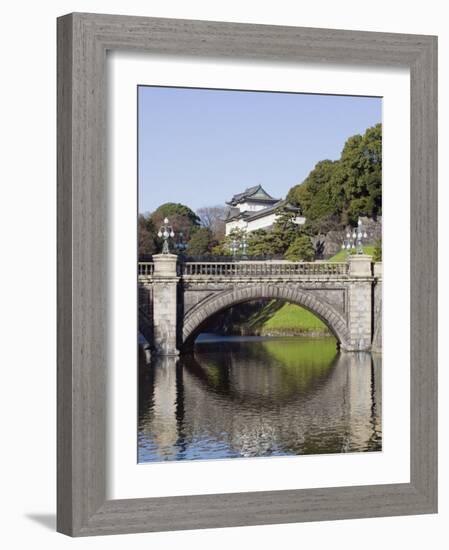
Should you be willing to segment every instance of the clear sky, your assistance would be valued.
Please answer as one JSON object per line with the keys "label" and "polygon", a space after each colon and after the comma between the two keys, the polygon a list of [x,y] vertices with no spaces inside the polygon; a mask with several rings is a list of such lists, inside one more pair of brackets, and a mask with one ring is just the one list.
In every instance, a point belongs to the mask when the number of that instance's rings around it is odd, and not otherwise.
{"label": "clear sky", "polygon": [[195,210],[200,207],[221,204],[246,188],[260,184],[274,197],[283,198],[292,186],[303,181],[319,160],[338,158],[347,138],[381,121],[381,98],[266,92],[255,92],[139,86],[139,212],[149,212],[166,202],[180,202]]}

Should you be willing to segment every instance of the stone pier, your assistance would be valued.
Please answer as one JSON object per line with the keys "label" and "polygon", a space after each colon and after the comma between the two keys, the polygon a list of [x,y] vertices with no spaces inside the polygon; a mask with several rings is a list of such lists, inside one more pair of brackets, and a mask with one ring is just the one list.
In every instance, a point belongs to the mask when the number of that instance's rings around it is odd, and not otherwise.
{"label": "stone pier", "polygon": [[348,275],[352,278],[352,283],[349,287],[348,298],[348,328],[349,336],[348,349],[351,351],[365,351],[371,349],[372,335],[372,260],[371,256],[363,255],[352,255],[348,257],[349,267]]}
{"label": "stone pier", "polygon": [[160,254],[153,256],[154,270],[152,279],[153,315],[154,350],[157,355],[179,355],[177,336],[178,332],[177,319],[177,289],[179,278],[177,275],[177,256],[173,254]]}

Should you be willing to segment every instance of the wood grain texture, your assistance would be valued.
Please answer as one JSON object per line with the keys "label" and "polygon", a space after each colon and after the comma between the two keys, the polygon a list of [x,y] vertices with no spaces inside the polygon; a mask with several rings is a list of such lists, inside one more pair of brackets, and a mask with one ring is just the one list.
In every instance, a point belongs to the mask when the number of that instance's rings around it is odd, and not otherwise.
{"label": "wood grain texture", "polygon": [[[429,36],[286,27],[89,14],[71,14],[58,19],[58,527],[58,531],[74,536],[185,529],[430,513],[437,510],[437,93],[437,38]],[[352,487],[119,500],[106,501],[106,411],[108,290],[106,273],[108,233],[106,154],[106,52],[112,49],[178,55],[276,60],[280,63],[300,61],[346,64],[405,66],[411,70],[411,477],[411,483]]]}

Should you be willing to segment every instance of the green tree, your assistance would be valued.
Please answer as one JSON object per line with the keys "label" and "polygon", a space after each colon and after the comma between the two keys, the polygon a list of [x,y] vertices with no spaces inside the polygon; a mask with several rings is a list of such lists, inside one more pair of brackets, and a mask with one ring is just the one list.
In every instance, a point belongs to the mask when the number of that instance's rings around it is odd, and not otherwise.
{"label": "green tree", "polygon": [[[152,224],[157,232],[164,222],[164,218],[168,218],[169,222],[175,233],[175,241],[179,239],[182,233],[182,239],[184,243],[188,243],[194,232],[200,228],[200,221],[197,215],[188,207],[179,203],[165,203],[157,208],[150,216]],[[156,244],[159,252],[162,248],[162,240],[156,236]],[[171,245],[171,251],[176,253],[178,251]]]}
{"label": "green tree", "polygon": [[151,255],[157,251],[157,245],[156,241],[157,237],[153,222],[150,217],[140,214],[138,217],[138,256],[147,255]]}
{"label": "green tree", "polygon": [[315,257],[315,253],[311,238],[304,234],[297,237],[291,244],[287,250],[284,255],[288,260],[293,261],[312,261]]}
{"label": "green tree", "polygon": [[248,255],[252,256],[267,255],[281,255],[285,252],[301,231],[299,227],[294,221],[296,214],[284,208],[277,212],[278,216],[271,229],[262,229],[251,232],[248,236]]}
{"label": "green tree", "polygon": [[368,128],[363,136],[359,135],[352,136],[346,142],[332,180],[332,196],[335,203],[342,207],[342,223],[356,224],[359,216],[366,216],[375,218],[382,213],[382,128],[380,123],[372,128]]}
{"label": "green tree", "polygon": [[187,206],[180,203],[164,203],[157,208],[152,214],[152,218],[155,219],[161,218],[162,219],[166,217],[170,219],[172,217],[176,216],[180,216],[186,218],[190,222],[193,227],[195,225],[200,226],[200,218]]}
{"label": "green tree", "polygon": [[194,256],[209,255],[214,242],[212,233],[210,229],[206,227],[200,227],[193,233],[187,245],[187,254]]}
{"label": "green tree", "polygon": [[353,135],[346,141],[339,160],[335,161],[325,160],[318,162],[313,169],[302,183],[291,188],[286,199],[293,204],[300,207],[307,220],[306,230],[311,234],[315,235],[333,230],[343,229],[348,224],[355,226],[359,217],[364,216],[375,218],[382,214],[382,128],[381,123],[367,129],[363,135]]}
{"label": "green tree", "polygon": [[296,214],[282,207],[277,213],[277,218],[272,227],[271,234],[273,254],[283,254],[288,248],[298,235],[300,232],[300,226],[294,222]]}
{"label": "green tree", "polygon": [[264,229],[260,229],[249,233],[248,238],[248,255],[253,256],[258,256],[271,255],[275,254],[275,249],[273,237],[270,231]]}
{"label": "green tree", "polygon": [[336,210],[332,197],[331,183],[338,161],[324,160],[317,163],[302,184],[292,187],[287,196],[287,201],[301,208],[302,213],[308,220],[313,221],[334,215]]}
{"label": "green tree", "polygon": [[241,254],[243,251],[243,245],[246,240],[248,246],[248,237],[247,232],[243,230],[238,228],[233,228],[230,232],[222,241],[212,248],[212,253],[218,255],[230,256],[236,254]]}

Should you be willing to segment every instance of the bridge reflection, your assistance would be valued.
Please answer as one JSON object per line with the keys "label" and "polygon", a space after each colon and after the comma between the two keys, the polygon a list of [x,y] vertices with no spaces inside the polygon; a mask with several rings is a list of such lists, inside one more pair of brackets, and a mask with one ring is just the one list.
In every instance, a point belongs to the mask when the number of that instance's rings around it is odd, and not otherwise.
{"label": "bridge reflection", "polygon": [[313,339],[290,339],[243,342],[226,342],[197,345],[193,354],[180,357],[160,357],[141,371],[139,409],[139,462],[149,461],[325,453],[381,450],[380,387],[380,360],[368,353],[337,353],[333,338]]}
{"label": "bridge reflection", "polygon": [[227,400],[233,401],[235,405],[245,408],[257,406],[263,409],[275,407],[312,396],[325,382],[339,358],[336,348],[331,339],[321,340],[324,344],[318,357],[314,356],[313,352],[317,347],[314,341],[303,339],[300,357],[294,353],[298,346],[291,346],[287,340],[281,348],[278,341],[262,340],[256,345],[251,341],[226,342],[216,345],[210,352],[201,350],[206,346],[198,345],[192,355],[186,356],[183,362],[186,371],[202,384],[207,392],[212,392]]}

